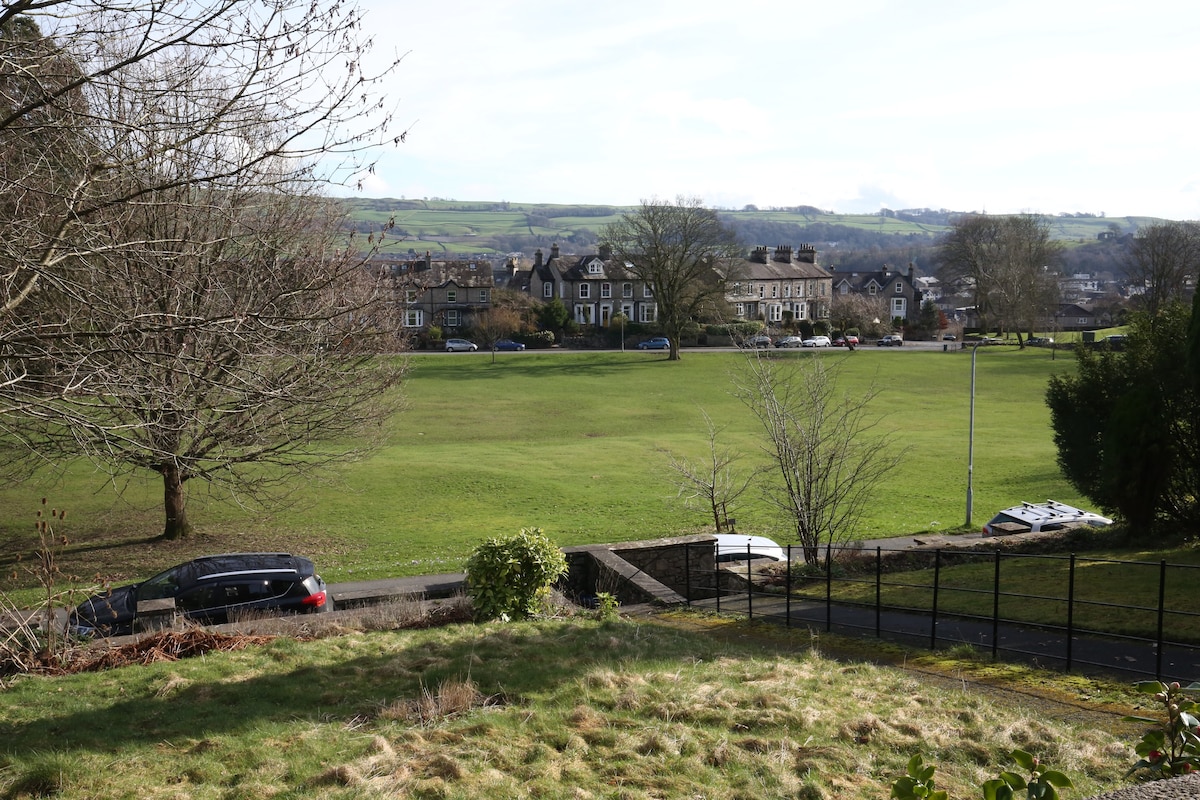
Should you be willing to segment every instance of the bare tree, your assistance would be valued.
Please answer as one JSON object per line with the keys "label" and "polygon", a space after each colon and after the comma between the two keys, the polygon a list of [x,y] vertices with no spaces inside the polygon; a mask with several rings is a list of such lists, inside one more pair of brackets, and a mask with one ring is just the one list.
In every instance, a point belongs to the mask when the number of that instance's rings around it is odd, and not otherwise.
{"label": "bare tree", "polygon": [[475,316],[473,327],[482,341],[482,345],[492,351],[493,364],[496,360],[495,345],[497,341],[516,332],[521,327],[521,317],[519,312],[512,308],[503,308],[493,306]]}
{"label": "bare tree", "polygon": [[682,498],[686,507],[703,506],[712,516],[716,533],[720,533],[728,528],[732,530],[733,522],[730,513],[741,496],[750,488],[756,472],[739,470],[736,466],[742,455],[718,444],[723,429],[716,426],[706,412],[702,412],[706,423],[708,451],[706,460],[696,461],[672,454],[668,463],[678,490],[677,496]]}
{"label": "bare tree", "polygon": [[973,293],[976,314],[981,330],[993,328],[1016,331],[1020,342],[1020,331],[1033,329],[1034,321],[1046,315],[1057,300],[1055,267],[1060,253],[1060,244],[1051,240],[1048,226],[1042,218],[1034,215],[997,216],[969,215],[957,220],[939,246],[940,269],[939,276],[945,284],[955,290],[966,288]]}
{"label": "bare tree", "polygon": [[[0,151],[23,155],[0,176],[0,211],[13,235],[0,241],[0,422],[29,464],[83,453],[114,473],[146,468],[162,475],[168,538],[188,534],[185,485],[197,477],[238,499],[275,500],[296,486],[295,476],[357,455],[394,410],[403,361],[381,354],[402,348],[359,244],[340,231],[341,215],[318,195],[323,185],[360,161],[388,126],[372,78],[362,73],[359,12],[337,2],[136,0],[44,1],[6,4],[1,19],[0,79],[6,118],[0,121]],[[69,120],[55,153],[42,156],[32,143],[54,132],[46,117]],[[41,13],[52,28],[39,40],[26,25],[18,47],[6,31]]]}
{"label": "bare tree", "polygon": [[901,454],[894,446],[894,435],[880,428],[882,420],[870,407],[879,392],[872,386],[859,396],[837,390],[835,369],[826,365],[827,359],[783,360],[748,354],[743,368],[735,377],[735,393],[757,418],[766,436],[763,448],[771,464],[770,473],[763,473],[765,499],[777,510],[791,528],[807,562],[816,563],[821,545],[841,543],[850,540],[882,480],[899,465]]}
{"label": "bare tree", "polygon": [[[264,0],[13,0],[0,9],[0,215],[7,231],[0,244],[0,414],[25,402],[11,391],[26,377],[25,365],[8,351],[9,344],[63,335],[61,322],[48,328],[28,306],[39,292],[102,305],[105,296],[87,296],[92,255],[141,246],[140,240],[115,241],[108,234],[109,211],[160,190],[186,185],[245,186],[246,173],[255,173],[263,189],[346,180],[369,167],[370,147],[389,137],[390,114],[377,90],[392,68],[373,76],[362,69],[370,39],[359,39],[361,12],[336,0]],[[99,343],[107,334],[89,323],[88,335]]]}
{"label": "bare tree", "polygon": [[1134,238],[1127,260],[1127,276],[1144,290],[1137,298],[1139,305],[1150,314],[1155,314],[1168,303],[1183,300],[1188,281],[1200,275],[1200,224],[1193,222],[1179,222],[1170,221],[1156,223],[1140,228]]}
{"label": "bare tree", "polygon": [[654,200],[643,201],[640,208],[606,227],[601,236],[602,243],[611,248],[614,258],[625,263],[630,272],[652,289],[657,307],[657,321],[670,342],[669,360],[678,360],[680,339],[688,326],[716,309],[723,300],[730,270],[740,255],[740,248],[732,230],[721,223],[715,210],[705,208],[699,199],[678,197],[674,203]]}

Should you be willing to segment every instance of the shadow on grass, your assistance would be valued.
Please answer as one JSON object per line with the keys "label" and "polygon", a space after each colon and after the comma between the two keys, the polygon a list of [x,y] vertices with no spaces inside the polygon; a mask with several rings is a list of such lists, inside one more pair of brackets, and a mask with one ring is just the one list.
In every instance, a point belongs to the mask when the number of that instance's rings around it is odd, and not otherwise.
{"label": "shadow on grass", "polygon": [[[642,662],[706,659],[734,650],[751,651],[750,647],[715,641],[709,634],[656,626],[580,621],[568,623],[523,623],[507,625],[455,626],[430,631],[356,635],[302,643],[283,638],[255,651],[126,668],[95,674],[23,680],[0,697],[0,732],[11,756],[50,750],[107,753],[119,748],[165,742],[184,744],[218,736],[233,736],[276,725],[355,724],[370,720],[396,701],[410,700],[446,680],[470,678],[484,695],[511,702],[530,694],[552,693],[596,670],[625,671]],[[110,701],[98,699],[88,709],[56,713],[51,709],[71,703],[70,697],[95,697],[102,691],[122,694]]]}

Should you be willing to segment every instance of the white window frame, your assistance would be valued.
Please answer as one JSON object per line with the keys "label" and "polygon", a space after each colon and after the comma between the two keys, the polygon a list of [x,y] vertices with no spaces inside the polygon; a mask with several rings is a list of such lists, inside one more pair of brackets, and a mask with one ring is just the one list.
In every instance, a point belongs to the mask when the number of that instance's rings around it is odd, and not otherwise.
{"label": "white window frame", "polygon": [[544,282],[543,285],[543,298],[553,298],[553,286],[551,282]]}
{"label": "white window frame", "polygon": [[446,289],[446,303],[457,303],[457,289]]}
{"label": "white window frame", "polygon": [[607,282],[603,282],[600,287],[600,297],[603,299],[607,299],[611,298],[612,294],[611,288],[611,284]]}
{"label": "white window frame", "polygon": [[489,296],[488,289],[484,288],[479,290],[479,303],[487,303],[489,300]]}
{"label": "white window frame", "polygon": [[407,328],[419,328],[423,326],[423,311],[419,309],[410,309],[404,312],[404,319],[403,326]]}
{"label": "white window frame", "polygon": [[590,299],[590,285],[585,282],[581,282],[578,287],[579,297],[581,299]]}
{"label": "white window frame", "polygon": [[633,298],[633,284],[629,282],[622,283],[622,297],[628,299]]}
{"label": "white window frame", "polygon": [[654,296],[653,290],[650,284],[644,284],[643,289],[643,298],[653,298]]}
{"label": "white window frame", "polygon": [[656,314],[657,308],[656,304],[642,304],[640,307],[640,317],[639,322],[644,323],[654,323],[656,320]]}
{"label": "white window frame", "polygon": [[446,325],[447,327],[456,328],[461,324],[461,320],[460,311],[452,309],[445,312]]}

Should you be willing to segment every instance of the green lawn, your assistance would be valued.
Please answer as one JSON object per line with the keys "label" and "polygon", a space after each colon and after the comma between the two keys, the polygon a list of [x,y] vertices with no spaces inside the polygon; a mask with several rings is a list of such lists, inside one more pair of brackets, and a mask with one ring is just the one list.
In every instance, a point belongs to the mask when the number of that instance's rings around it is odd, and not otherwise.
{"label": "green lawn", "polygon": [[[115,555],[120,550],[150,553],[146,570],[210,548],[276,547],[314,553],[327,578],[337,580],[458,570],[471,547],[487,537],[539,526],[561,545],[653,538],[703,529],[708,516],[682,508],[665,465],[670,452],[700,457],[707,448],[702,410],[726,430],[726,442],[745,453],[748,465],[761,458],[756,422],[730,392],[730,375],[745,355],[687,351],[680,362],[668,362],[661,353],[528,352],[499,354],[423,354],[413,356],[407,408],[395,421],[390,443],[372,457],[344,469],[325,484],[298,484],[286,508],[252,512],[212,501],[200,485],[191,486],[190,513],[203,536],[192,544],[146,544],[160,529],[161,488],[150,475],[121,483],[122,497],[87,465],[74,464],[63,475],[0,490],[0,537],[9,553],[29,543],[39,497],[69,511],[62,528],[89,573],[116,558],[118,577],[137,570],[137,552],[126,564]],[[879,351],[868,349],[850,353],[787,353],[786,359],[823,358],[841,365],[841,384],[852,394],[874,381],[882,390],[876,402],[906,450],[903,467],[882,488],[857,537],[868,538],[964,528],[970,363],[968,353]],[[996,510],[1026,499],[1083,502],[1058,473],[1042,394],[1049,374],[1074,368],[1072,358],[1034,349],[989,348],[978,355],[974,463],[974,530]],[[789,541],[786,529],[752,496],[737,513],[740,529]]]}

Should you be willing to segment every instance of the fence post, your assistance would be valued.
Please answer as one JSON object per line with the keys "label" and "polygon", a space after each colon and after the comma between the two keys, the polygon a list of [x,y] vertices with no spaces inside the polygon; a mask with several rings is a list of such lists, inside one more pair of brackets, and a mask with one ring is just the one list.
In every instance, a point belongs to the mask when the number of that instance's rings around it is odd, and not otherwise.
{"label": "fence post", "polygon": [[1074,626],[1073,621],[1076,563],[1076,554],[1070,553],[1068,585],[1067,632],[1066,651],[1066,671],[1070,672],[1072,668],[1073,654],[1073,638]]}
{"label": "fence post", "polygon": [[748,539],[747,541],[746,564],[747,576],[746,574],[747,586],[747,602],[748,620],[753,621],[753,586],[751,564],[751,547]]}
{"label": "fence post", "polygon": [[935,552],[935,564],[933,590],[931,616],[930,649],[936,651],[936,627],[938,620],[938,595],[940,582],[941,550],[939,547]]}
{"label": "fence post", "polygon": [[[713,581],[716,601],[715,606],[716,613],[720,614],[721,608],[721,599],[722,591],[720,575],[720,561],[714,557],[714,564]],[[719,547],[716,554],[719,554]]]}
{"label": "fence post", "polygon": [[790,628],[792,616],[791,611],[792,582],[791,569],[791,553],[792,545],[788,544],[785,551],[786,561],[785,586],[785,597],[786,627]]}
{"label": "fence post", "polygon": [[997,549],[994,555],[994,587],[993,608],[992,631],[992,657],[995,661],[998,657],[999,618],[1000,610],[1000,582],[1001,560],[1001,551]]}
{"label": "fence post", "polygon": [[1167,570],[1167,563],[1165,559],[1160,561],[1159,592],[1156,644],[1156,657],[1155,678],[1161,681],[1164,643],[1165,590],[1165,586]]}
{"label": "fence post", "polygon": [[876,552],[876,574],[875,597],[875,634],[877,638],[881,638],[881,576],[882,572],[881,567],[881,547],[877,545]]}
{"label": "fence post", "polygon": [[826,629],[828,633],[832,628],[832,579],[831,556],[831,543],[827,543],[826,560],[825,569],[826,567]]}
{"label": "fence post", "polygon": [[690,566],[692,543],[685,543],[685,598],[687,606],[691,608],[692,602],[691,593]]}

